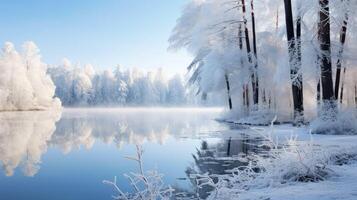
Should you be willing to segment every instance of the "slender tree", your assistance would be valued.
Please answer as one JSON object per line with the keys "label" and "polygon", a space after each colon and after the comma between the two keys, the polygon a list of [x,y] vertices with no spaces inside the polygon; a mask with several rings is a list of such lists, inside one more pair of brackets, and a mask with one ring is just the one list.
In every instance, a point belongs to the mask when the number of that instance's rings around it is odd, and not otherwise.
{"label": "slender tree", "polygon": [[321,56],[320,54],[321,61],[320,59],[321,75],[322,97],[324,101],[328,101],[333,100],[334,96],[332,76],[331,55],[331,50],[330,27],[329,4],[329,0],[319,0],[320,8],[319,14],[318,37],[320,44]]}
{"label": "slender tree", "polygon": [[259,102],[259,85],[258,68],[258,61],[257,52],[256,35],[255,17],[254,8],[254,2],[255,1],[251,0],[251,12],[252,28],[253,44],[254,62],[254,78],[255,78],[254,82],[255,84],[253,88],[254,90],[254,104],[258,104]]}
{"label": "slender tree", "polygon": [[355,93],[354,92],[355,101],[355,106],[357,109],[357,85],[356,83],[354,87]]}
{"label": "slender tree", "polygon": [[248,84],[243,84],[243,106],[244,106],[243,108],[247,115],[247,112],[249,112],[249,108],[250,104],[249,99],[249,91],[248,87],[249,88]]}
{"label": "slender tree", "polygon": [[257,101],[259,98],[257,93],[256,92],[256,80],[255,73],[253,67],[253,61],[251,53],[252,53],[251,49],[249,33],[248,26],[247,27],[246,11],[245,0],[241,0],[241,4],[243,14],[244,28],[245,40],[247,53],[248,55],[248,61],[250,65],[251,71],[251,81],[253,93],[253,102],[256,106],[258,103],[258,101]]}
{"label": "slender tree", "polygon": [[242,91],[243,91],[242,94],[242,98],[243,102],[242,100],[243,104],[243,108],[245,109],[246,105],[246,99],[245,95],[246,97],[245,91],[245,87],[243,84]]}
{"label": "slender tree", "polygon": [[344,83],[346,72],[346,67],[344,67],[342,76],[341,85],[340,100],[340,104],[344,103],[343,102],[344,88]]}
{"label": "slender tree", "polygon": [[[244,82],[243,87],[243,108],[247,110],[249,110],[249,99],[246,98],[250,98],[248,96],[248,92],[246,90],[246,86],[244,85],[246,85]],[[241,53],[242,51],[243,53],[243,36],[242,29],[242,25],[240,22],[238,29],[238,45]],[[242,57],[240,58],[241,66],[243,67],[244,65]]]}
{"label": "slender tree", "polygon": [[[292,83],[293,107],[294,105],[294,118],[297,122],[301,122],[303,119],[303,110],[304,112],[303,103],[303,86],[301,70],[301,53],[296,53],[300,51],[299,43],[296,45],[294,30],[293,17],[292,9],[291,0],[284,0],[285,12],[286,26],[287,32],[288,50],[289,56],[290,72],[290,76]],[[299,40],[301,35],[301,17],[299,17],[298,21],[297,33]]]}
{"label": "slender tree", "polygon": [[319,78],[317,85],[317,94],[316,98],[318,107],[319,108],[321,104],[321,81]]}
{"label": "slender tree", "polygon": [[[331,59],[331,50],[330,27],[330,21],[329,0],[319,0],[319,4],[320,8],[319,13],[318,34],[318,38],[320,45],[320,60],[321,76],[322,98],[323,108],[322,110],[323,116],[329,117],[334,117],[337,112],[336,108],[334,91],[333,86],[332,70]],[[327,111],[329,111],[329,115],[325,115]]]}
{"label": "slender tree", "polygon": [[228,101],[229,109],[232,110],[233,108],[232,102],[230,89],[230,85],[229,78],[227,73],[225,73],[225,78],[227,91]]}
{"label": "slender tree", "polygon": [[[335,87],[335,99],[337,100],[338,98],[340,86],[341,73],[342,65],[342,57],[344,49],[344,44],[345,44],[347,28],[348,16],[348,11],[347,13],[346,11],[345,16],[340,32],[340,48],[338,53],[338,57],[336,66],[336,70]],[[349,3],[349,0],[346,1]],[[342,93],[342,88],[341,91]],[[343,1],[345,0],[341,0]]]}

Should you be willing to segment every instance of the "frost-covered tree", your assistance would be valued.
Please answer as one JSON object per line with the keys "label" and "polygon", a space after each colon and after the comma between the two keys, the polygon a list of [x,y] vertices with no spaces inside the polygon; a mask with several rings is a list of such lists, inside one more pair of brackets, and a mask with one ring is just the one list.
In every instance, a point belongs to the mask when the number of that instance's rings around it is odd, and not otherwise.
{"label": "frost-covered tree", "polygon": [[[355,34],[348,34],[357,30],[356,23],[347,23],[356,20],[356,13],[349,12],[357,7],[357,2],[348,0],[331,1],[323,0],[314,1],[306,0],[280,0],[232,1],[210,0],[201,1],[191,0],[187,5],[180,16],[169,40],[171,49],[185,49],[193,55],[194,59],[188,67],[188,82],[194,92],[204,97],[220,95],[221,99],[232,102],[234,116],[242,118],[266,119],[267,124],[276,114],[279,121],[306,121],[314,119],[320,111],[335,104],[338,97],[341,103],[335,109],[350,107],[354,100],[354,81],[351,75],[355,70],[356,63],[353,54],[357,53]],[[225,90],[227,95],[221,95]]]}
{"label": "frost-covered tree", "polygon": [[37,110],[46,110],[52,108],[60,108],[61,106],[60,100],[54,97],[55,91],[55,87],[50,77],[46,73],[47,65],[42,62],[38,47],[32,42],[28,42],[24,43],[22,52],[18,53],[12,43],[8,42],[4,45],[0,58],[0,71],[2,72],[0,76],[0,111]]}
{"label": "frost-covered tree", "polygon": [[154,81],[154,85],[156,92],[157,97],[158,95],[158,100],[159,104],[166,104],[167,102],[168,89],[167,82],[165,78],[165,76],[162,68],[159,68],[156,73],[155,76]]}
{"label": "frost-covered tree", "polygon": [[74,78],[72,83],[73,101],[75,105],[88,105],[89,100],[90,101],[92,90],[92,84],[91,79],[83,70],[77,69],[74,72]]}
{"label": "frost-covered tree", "polygon": [[170,104],[177,105],[181,105],[185,104],[186,100],[186,94],[185,89],[182,83],[182,80],[180,75],[176,75],[169,81],[168,88],[168,103]]}

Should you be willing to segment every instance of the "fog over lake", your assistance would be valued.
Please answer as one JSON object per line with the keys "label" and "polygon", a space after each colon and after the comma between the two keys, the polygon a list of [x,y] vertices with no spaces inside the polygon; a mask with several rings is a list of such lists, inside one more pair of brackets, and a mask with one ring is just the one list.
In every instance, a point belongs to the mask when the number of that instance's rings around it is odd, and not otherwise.
{"label": "fog over lake", "polygon": [[220,116],[221,108],[207,108],[203,109],[195,108],[122,108],[97,109],[64,109],[62,113],[46,112],[30,112],[12,113],[8,112],[0,113],[0,160],[2,167],[2,172],[0,176],[0,189],[1,199],[86,199],[110,199],[113,192],[112,188],[102,183],[103,180],[111,180],[114,176],[118,176],[118,185],[126,191],[131,191],[130,185],[122,175],[137,170],[137,166],[135,162],[128,160],[125,156],[135,155],[135,145],[142,145],[144,152],[143,158],[146,170],[154,169],[165,175],[164,180],[166,184],[185,190],[190,190],[190,185],[187,179],[187,170],[195,164],[194,154],[201,148],[203,140],[215,144],[225,140],[220,132],[230,130],[226,124],[218,123],[215,119]]}

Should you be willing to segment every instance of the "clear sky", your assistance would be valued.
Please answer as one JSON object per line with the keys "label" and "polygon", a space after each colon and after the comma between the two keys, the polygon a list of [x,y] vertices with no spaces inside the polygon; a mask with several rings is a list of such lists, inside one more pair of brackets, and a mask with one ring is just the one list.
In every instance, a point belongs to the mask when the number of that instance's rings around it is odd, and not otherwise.
{"label": "clear sky", "polygon": [[119,64],[126,67],[135,67],[149,69],[162,67],[169,72],[183,72],[191,58],[185,51],[173,52],[167,52],[168,44],[167,40],[183,7],[188,0],[1,0],[0,7],[0,42],[11,41],[19,48],[24,41],[34,41],[39,47],[45,62],[51,64],[59,64],[64,57],[68,58],[74,63],[78,62],[82,64],[91,63],[99,69],[106,69],[111,68]]}

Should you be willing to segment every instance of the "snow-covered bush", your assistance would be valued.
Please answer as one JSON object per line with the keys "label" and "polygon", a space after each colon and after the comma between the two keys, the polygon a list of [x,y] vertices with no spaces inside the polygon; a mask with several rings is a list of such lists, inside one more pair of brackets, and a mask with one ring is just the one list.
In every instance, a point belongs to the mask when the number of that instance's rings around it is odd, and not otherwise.
{"label": "snow-covered bush", "polygon": [[106,180],[102,182],[106,184],[112,185],[118,194],[117,196],[113,196],[114,199],[123,200],[169,200],[172,195],[173,189],[169,186],[165,186],[162,179],[163,175],[158,173],[157,171],[150,171],[144,172],[142,159],[143,151],[141,146],[137,145],[136,147],[137,151],[137,155],[134,157],[126,157],[138,163],[139,169],[137,173],[131,172],[128,176],[128,174],[123,175],[128,179],[129,184],[132,186],[134,192],[130,194],[122,191],[118,186],[116,176],[113,181],[108,181]]}
{"label": "snow-covered bush", "polygon": [[319,117],[311,122],[310,127],[311,128],[313,133],[316,134],[337,135],[357,135],[357,110],[349,109],[351,110],[345,110],[338,113],[329,113],[325,116]]}

